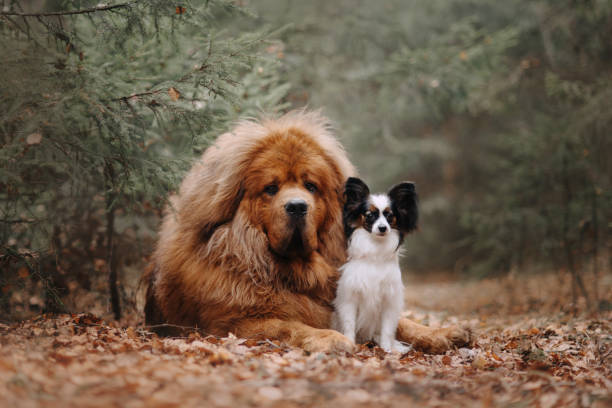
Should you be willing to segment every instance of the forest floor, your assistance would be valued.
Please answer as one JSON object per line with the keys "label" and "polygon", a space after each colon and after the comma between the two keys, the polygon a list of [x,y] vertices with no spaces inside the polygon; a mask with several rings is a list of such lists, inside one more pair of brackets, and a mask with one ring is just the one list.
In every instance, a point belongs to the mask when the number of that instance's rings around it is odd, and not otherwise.
{"label": "forest floor", "polygon": [[354,354],[311,354],[270,341],[258,342],[230,336],[226,338],[204,337],[195,333],[185,338],[160,339],[139,328],[102,320],[90,314],[42,316],[15,324],[0,324],[0,406],[5,407],[115,407],[267,406],[290,407],[418,406],[537,407],[579,406],[612,407],[612,313],[609,301],[612,297],[612,280],[609,274],[600,279],[598,289],[600,302],[599,313],[573,315],[568,282],[555,275],[541,276],[465,282],[407,283],[406,296],[407,316],[431,326],[458,324],[471,326],[477,336],[472,347],[452,350],[443,355],[431,355],[416,351],[388,354],[376,347],[363,346]]}

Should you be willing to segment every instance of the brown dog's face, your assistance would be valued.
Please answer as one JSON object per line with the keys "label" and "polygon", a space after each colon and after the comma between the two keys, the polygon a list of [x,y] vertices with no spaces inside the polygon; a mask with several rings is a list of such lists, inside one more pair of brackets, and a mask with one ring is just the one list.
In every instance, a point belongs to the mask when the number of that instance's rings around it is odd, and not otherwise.
{"label": "brown dog's face", "polygon": [[239,209],[247,211],[251,223],[267,235],[271,252],[283,258],[305,257],[318,248],[318,234],[329,221],[329,208],[333,205],[338,206],[338,190],[340,186],[340,176],[335,166],[310,138],[296,130],[290,130],[286,135],[271,135],[254,151],[253,159],[245,176],[243,185],[244,195]]}

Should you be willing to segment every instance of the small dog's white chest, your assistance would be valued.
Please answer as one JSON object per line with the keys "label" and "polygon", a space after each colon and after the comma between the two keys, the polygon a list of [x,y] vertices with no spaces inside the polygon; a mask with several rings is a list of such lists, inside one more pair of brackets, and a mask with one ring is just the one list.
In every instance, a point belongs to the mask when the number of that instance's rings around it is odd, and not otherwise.
{"label": "small dog's white chest", "polygon": [[390,294],[390,292],[395,292],[395,286],[401,283],[401,272],[396,262],[379,263],[358,259],[346,263],[341,269],[342,274],[339,283],[344,289],[356,295],[379,298]]}

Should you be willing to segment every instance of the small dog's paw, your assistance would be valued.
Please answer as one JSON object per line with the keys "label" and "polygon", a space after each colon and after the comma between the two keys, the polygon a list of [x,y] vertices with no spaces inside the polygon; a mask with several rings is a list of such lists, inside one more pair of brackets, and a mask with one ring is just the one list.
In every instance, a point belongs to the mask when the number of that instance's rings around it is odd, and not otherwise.
{"label": "small dog's paw", "polygon": [[342,334],[334,330],[321,329],[316,331],[316,333],[308,336],[302,341],[302,348],[309,352],[353,352],[355,349],[355,344]]}
{"label": "small dog's paw", "polygon": [[406,345],[399,341],[395,340],[393,344],[393,351],[396,351],[402,354],[406,353],[413,350],[411,349],[413,349],[411,345]]}

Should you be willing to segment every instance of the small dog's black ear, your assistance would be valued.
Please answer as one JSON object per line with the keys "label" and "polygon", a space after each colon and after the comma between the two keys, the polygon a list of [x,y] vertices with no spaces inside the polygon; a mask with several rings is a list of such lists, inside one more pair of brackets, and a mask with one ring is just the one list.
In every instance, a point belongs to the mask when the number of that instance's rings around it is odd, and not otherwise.
{"label": "small dog's black ear", "polygon": [[414,183],[410,182],[403,182],[392,187],[389,192],[388,195],[391,201],[391,209],[397,218],[398,228],[402,233],[408,233],[416,229],[418,220],[418,199]]}
{"label": "small dog's black ear", "polygon": [[368,186],[360,179],[355,177],[349,177],[345,183],[344,194],[345,202],[345,206],[352,207],[360,204],[366,200],[370,193]]}

